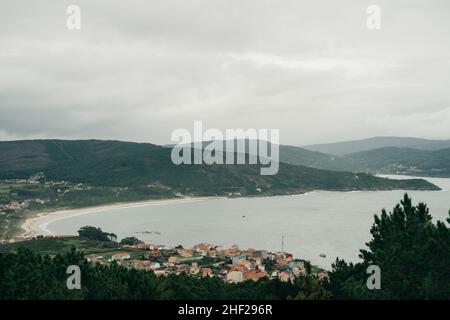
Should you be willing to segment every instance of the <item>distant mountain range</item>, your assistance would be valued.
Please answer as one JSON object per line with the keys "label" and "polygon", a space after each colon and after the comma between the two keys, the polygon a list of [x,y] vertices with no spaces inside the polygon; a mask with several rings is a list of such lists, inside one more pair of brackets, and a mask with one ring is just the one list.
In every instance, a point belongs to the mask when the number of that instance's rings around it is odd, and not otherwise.
{"label": "distant mountain range", "polygon": [[417,138],[403,137],[373,137],[373,138],[324,144],[309,145],[304,147],[306,149],[319,152],[342,156],[357,152],[389,147],[408,148],[423,150],[433,150],[446,149],[450,148],[450,140],[433,140]]}
{"label": "distant mountain range", "polygon": [[[19,141],[0,142],[0,179],[28,177],[37,172],[43,172],[48,179],[87,183],[94,185],[120,187],[157,185],[183,194],[198,195],[225,195],[231,193],[238,193],[242,195],[264,195],[301,193],[313,190],[389,190],[396,189],[419,190],[438,190],[436,186],[422,179],[398,180],[383,179],[370,174],[346,172],[336,170],[349,168],[346,159],[310,151],[301,148],[286,146],[280,147],[281,157],[279,173],[272,176],[260,176],[260,165],[174,165],[171,161],[169,148],[146,143],[136,143],[116,141],[88,140],[28,140]],[[318,169],[314,167],[326,168],[331,170]]]}
{"label": "distant mountain range", "polygon": [[[439,177],[450,177],[450,148],[434,150],[436,148],[447,145],[445,141],[430,140],[410,138],[387,138],[382,140],[387,144],[390,142],[399,146],[390,146],[352,153],[341,156],[324,153],[310,150],[300,147],[285,145],[280,145],[279,148],[281,162],[293,165],[310,167],[325,170],[351,172],[359,172],[409,175]],[[412,145],[415,140],[414,145],[418,146],[423,149],[415,149],[405,146]],[[381,145],[381,140],[371,145]],[[404,140],[404,146],[400,143]],[[373,138],[374,141],[379,138]],[[429,144],[425,143],[429,140]]]}
{"label": "distant mountain range", "polygon": [[354,153],[344,157],[344,159],[351,163],[354,171],[360,171],[376,173],[388,173],[409,175],[439,177],[450,177],[450,148],[430,151],[431,150],[423,150],[408,148],[388,147]]}
{"label": "distant mountain range", "polygon": [[[300,147],[285,145],[279,145],[279,150],[280,162],[299,166],[303,166],[326,170],[337,171],[353,171],[354,167],[348,160],[342,157],[313,151]],[[245,153],[252,153],[249,148],[249,140],[245,140],[246,144]],[[217,149],[225,152],[225,142],[222,140],[222,147]],[[213,141],[205,141],[203,144],[203,148],[211,143]],[[234,150],[237,150],[237,140],[234,141]],[[164,145],[168,148],[171,148],[175,145]],[[190,144],[193,149],[195,148],[194,144]],[[272,149],[269,143],[269,151]],[[251,141],[258,142],[254,140],[250,140]]]}

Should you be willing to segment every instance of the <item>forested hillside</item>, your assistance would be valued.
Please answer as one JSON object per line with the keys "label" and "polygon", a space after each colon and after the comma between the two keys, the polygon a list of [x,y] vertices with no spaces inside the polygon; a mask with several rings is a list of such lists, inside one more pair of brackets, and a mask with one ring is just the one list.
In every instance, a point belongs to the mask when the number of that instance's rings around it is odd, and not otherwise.
{"label": "forested hillside", "polygon": [[378,178],[367,174],[321,170],[304,166],[281,163],[278,174],[270,176],[260,176],[260,165],[174,165],[170,158],[170,149],[150,144],[145,144],[115,141],[84,140],[78,141],[47,140],[0,142],[0,178],[26,178],[37,172],[43,172],[49,180],[65,180],[78,183],[87,183],[92,185],[114,187],[159,185],[177,192],[199,195],[212,195],[236,192],[243,194],[277,194],[298,193],[313,190],[380,190],[403,189],[435,190],[439,188],[424,180],[405,180],[399,181]]}

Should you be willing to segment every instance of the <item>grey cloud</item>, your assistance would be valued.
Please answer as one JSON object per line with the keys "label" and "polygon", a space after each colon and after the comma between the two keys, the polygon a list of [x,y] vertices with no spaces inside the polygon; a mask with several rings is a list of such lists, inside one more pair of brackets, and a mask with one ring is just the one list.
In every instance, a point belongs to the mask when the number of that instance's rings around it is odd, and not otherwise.
{"label": "grey cloud", "polygon": [[180,127],[192,128],[193,120],[204,120],[206,126],[220,128],[279,128],[282,143],[304,144],[381,135],[419,136],[450,139],[450,128],[445,125],[450,105],[450,95],[447,88],[450,81],[450,45],[448,41],[450,26],[450,6],[447,1],[434,1],[426,5],[421,1],[377,1],[382,10],[382,30],[369,32],[365,25],[367,1],[344,1],[252,0],[242,1],[220,0],[136,0],[119,2],[83,0],[73,1],[82,9],[82,30],[69,32],[65,26],[66,8],[72,1],[30,1],[17,0],[0,2],[0,139],[43,137],[72,138],[103,138],[168,143],[173,129]]}

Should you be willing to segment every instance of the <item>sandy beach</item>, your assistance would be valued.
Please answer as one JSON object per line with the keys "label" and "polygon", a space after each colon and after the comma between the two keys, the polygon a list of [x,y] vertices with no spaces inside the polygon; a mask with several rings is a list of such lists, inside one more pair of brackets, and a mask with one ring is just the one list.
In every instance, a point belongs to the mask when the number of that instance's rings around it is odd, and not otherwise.
{"label": "sandy beach", "polygon": [[183,203],[208,200],[213,199],[220,199],[224,197],[186,197],[184,198],[165,199],[157,200],[153,200],[125,203],[120,203],[97,206],[78,209],[66,209],[62,210],[38,213],[38,214],[25,220],[25,221],[20,227],[25,231],[20,235],[15,239],[24,239],[34,237],[40,235],[57,235],[46,228],[52,222],[71,217],[95,213],[113,209],[157,205],[162,205]]}

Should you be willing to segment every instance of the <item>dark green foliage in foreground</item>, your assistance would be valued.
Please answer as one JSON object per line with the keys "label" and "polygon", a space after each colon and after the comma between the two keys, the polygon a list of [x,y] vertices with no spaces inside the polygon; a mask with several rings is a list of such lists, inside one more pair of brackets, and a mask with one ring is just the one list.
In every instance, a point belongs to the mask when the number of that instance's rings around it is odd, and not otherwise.
{"label": "dark green foliage in foreground", "polygon": [[[94,265],[86,262],[80,252],[74,250],[53,257],[43,256],[28,249],[14,247],[17,253],[0,253],[0,299],[331,299],[450,299],[450,229],[443,221],[434,223],[425,204],[413,206],[409,197],[405,195],[404,199],[390,214],[383,210],[381,216],[375,216],[375,221],[371,229],[372,239],[367,245],[368,250],[361,250],[362,263],[351,264],[338,259],[329,275],[329,281],[323,282],[312,276],[299,278],[293,283],[283,283],[277,280],[264,279],[257,282],[250,281],[239,284],[227,284],[219,278],[195,278],[187,275],[162,277],[157,277],[151,272],[123,268],[116,265],[106,266]],[[73,264],[79,265],[82,273],[82,290],[66,290],[66,267]],[[368,265],[378,265],[381,270],[381,290],[369,290],[365,284],[369,276],[366,272]]]}
{"label": "dark green foliage in foreground", "polygon": [[[324,299],[331,296],[326,290],[316,291],[317,287],[324,288],[316,277],[294,283],[284,283],[277,280],[261,280],[257,282],[249,281],[239,284],[227,284],[219,278],[194,278],[187,275],[170,275],[166,277],[157,277],[151,272],[139,270],[127,269],[113,264],[109,266],[94,265],[85,261],[81,253],[74,250],[63,255],[59,254],[52,258],[38,255],[27,249],[21,248],[15,253],[0,253],[0,299],[288,299],[292,298],[313,299]],[[81,290],[68,290],[66,286],[67,275],[66,271],[67,265],[79,265],[81,270]]]}
{"label": "dark green foliage in foreground", "polygon": [[[387,299],[450,299],[450,229],[444,222],[438,221],[435,225],[426,205],[422,203],[416,206],[412,205],[411,198],[405,195],[404,200],[389,213],[383,210],[381,216],[375,216],[375,222],[371,229],[372,239],[367,245],[369,250],[361,250],[362,263],[348,264],[342,260],[337,260],[333,267],[333,271],[330,276],[330,289],[336,298],[343,299],[368,299],[372,298]],[[381,290],[368,290],[366,286],[367,275],[366,270],[368,265],[378,265],[381,270]],[[450,217],[446,221],[450,223]]]}

